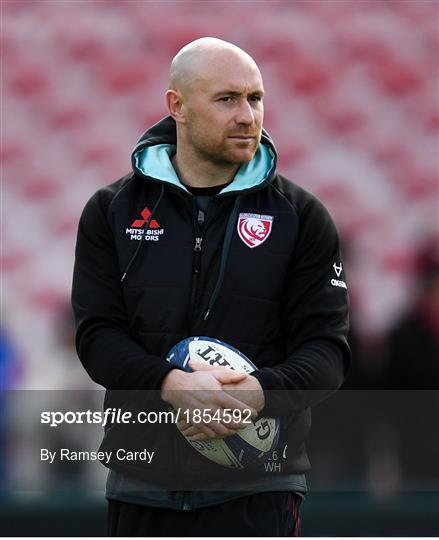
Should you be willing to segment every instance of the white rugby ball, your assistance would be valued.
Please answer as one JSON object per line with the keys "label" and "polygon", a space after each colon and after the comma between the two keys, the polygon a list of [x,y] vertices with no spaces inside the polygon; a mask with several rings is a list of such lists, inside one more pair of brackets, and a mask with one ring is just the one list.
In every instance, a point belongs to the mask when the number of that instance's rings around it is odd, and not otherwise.
{"label": "white rugby ball", "polygon": [[[185,437],[194,449],[207,458],[220,465],[233,468],[243,468],[259,463],[276,447],[279,435],[279,420],[272,418],[259,418],[233,435],[222,439],[210,439],[203,441],[192,440],[191,437]],[[225,367],[238,372],[252,373],[258,368],[243,354],[234,347],[216,339],[202,336],[186,338],[174,346],[167,355],[167,361],[188,372],[193,372],[188,364],[190,360],[204,362],[212,366]]]}

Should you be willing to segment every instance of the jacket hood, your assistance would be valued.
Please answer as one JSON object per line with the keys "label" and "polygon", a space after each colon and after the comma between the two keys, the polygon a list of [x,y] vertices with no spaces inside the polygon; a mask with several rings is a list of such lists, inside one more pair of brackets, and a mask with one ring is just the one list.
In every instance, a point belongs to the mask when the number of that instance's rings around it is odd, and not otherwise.
{"label": "jacket hood", "polygon": [[[135,173],[141,176],[151,178],[174,186],[189,192],[180,181],[171,163],[171,156],[175,153],[176,145],[176,123],[171,117],[167,116],[147,130],[141,137],[136,145],[132,154],[132,166]],[[260,144],[254,158],[248,163],[241,165],[232,183],[222,190],[219,195],[239,192],[242,193],[259,189],[273,180],[277,162],[277,154],[272,140],[267,132],[263,130]]]}

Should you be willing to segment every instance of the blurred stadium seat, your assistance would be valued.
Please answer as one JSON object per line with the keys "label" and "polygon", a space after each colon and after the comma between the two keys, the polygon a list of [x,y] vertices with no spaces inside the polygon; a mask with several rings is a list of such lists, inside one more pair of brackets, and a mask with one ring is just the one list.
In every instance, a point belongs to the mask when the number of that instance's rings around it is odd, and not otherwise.
{"label": "blurred stadium seat", "polygon": [[[439,202],[438,165],[439,108],[438,69],[439,32],[437,28],[439,4],[436,0],[391,0],[336,1],[204,2],[185,0],[177,2],[150,2],[101,0],[56,2],[16,0],[2,3],[2,142],[0,150],[2,165],[2,357],[0,381],[5,388],[94,388],[73,353],[73,327],[67,327],[65,344],[60,345],[59,321],[65,317],[70,295],[76,231],[81,209],[95,190],[129,172],[131,150],[143,131],[166,114],[164,96],[170,60],[181,47],[195,38],[211,35],[231,41],[248,51],[260,65],[266,89],[265,126],[277,144],[281,172],[321,198],[334,218],[346,249],[354,328],[370,370],[366,383],[385,377],[386,363],[376,350],[386,348],[385,336],[416,298],[419,248],[438,237]],[[326,454],[315,459],[336,476],[331,487],[335,493],[313,493],[304,508],[305,535],[438,535],[437,493],[407,492],[386,502],[367,493],[341,492],[351,465],[354,485],[364,487],[364,475],[379,452],[369,462],[361,442],[348,440],[354,454],[365,454],[363,466],[341,462],[336,449],[329,467]],[[32,492],[28,500],[2,498],[3,533],[56,535],[67,529],[71,534],[103,534],[103,498],[75,496],[73,502],[55,494],[47,500]],[[0,459],[0,478],[18,467],[13,451],[10,464]],[[345,415],[346,407],[321,422],[322,426]],[[398,455],[390,458],[393,473],[398,465]],[[327,408],[321,407],[313,418],[317,421]],[[345,432],[350,437],[354,419]],[[377,436],[385,454],[385,443]]]}
{"label": "blurred stadium seat", "polygon": [[[356,244],[357,266],[364,266],[369,278],[356,283],[362,273],[349,276],[358,294],[358,310],[364,314],[380,313],[379,318],[363,317],[358,330],[368,335],[380,334],[390,327],[398,310],[408,304],[410,290],[401,292],[390,285],[395,277],[407,283],[413,274],[409,264],[395,262],[413,258],[421,235],[434,236],[438,192],[437,138],[439,127],[436,54],[439,38],[434,28],[435,2],[395,2],[333,3],[329,2],[265,3],[252,10],[247,3],[211,4],[181,1],[168,10],[160,4],[135,2],[90,2],[86,3],[10,2],[4,5],[3,59],[4,63],[4,138],[2,147],[4,214],[5,222],[3,263],[6,305],[13,304],[12,293],[35,317],[53,303],[49,285],[56,275],[55,299],[60,294],[68,298],[72,271],[63,261],[72,261],[76,226],[82,207],[96,188],[120,177],[130,169],[129,152],[144,129],[166,113],[163,95],[170,60],[180,46],[204,34],[228,38],[249,51],[261,65],[266,79],[266,126],[277,142],[282,173],[318,194],[329,207],[343,235]],[[40,292],[35,293],[35,283],[25,275],[36,267],[43,282]],[[29,338],[30,329],[10,328],[17,341]],[[388,285],[387,294],[376,295],[377,282]],[[44,265],[51,264],[51,272],[44,272]],[[192,8],[190,20],[185,14]]]}

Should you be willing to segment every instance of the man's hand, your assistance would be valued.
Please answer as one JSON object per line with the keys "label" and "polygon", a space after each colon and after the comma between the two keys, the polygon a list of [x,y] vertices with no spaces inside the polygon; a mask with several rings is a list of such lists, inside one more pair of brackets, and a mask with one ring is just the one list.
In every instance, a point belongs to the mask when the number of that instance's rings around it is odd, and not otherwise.
{"label": "man's hand", "polygon": [[[176,409],[181,409],[191,411],[195,409],[208,410],[212,415],[218,410],[219,418],[223,417],[223,409],[239,410],[243,412],[250,409],[252,416],[258,415],[256,410],[223,391],[222,384],[236,384],[245,380],[249,376],[244,373],[238,373],[225,368],[211,368],[207,370],[202,370],[189,373],[176,369],[169,372],[162,384],[162,399],[170,404]],[[247,423],[234,421],[229,423],[212,421],[208,423],[200,422],[181,425],[185,436],[188,429],[191,435],[197,435],[198,440],[209,438],[221,438],[233,434],[239,429],[245,427]]]}
{"label": "man's hand", "polygon": [[[229,382],[222,383],[222,389],[229,394],[258,412],[259,413],[265,407],[265,398],[263,390],[258,380],[251,375],[247,375],[245,379]],[[191,361],[189,361],[189,366],[195,371],[210,371],[219,369],[202,362]],[[222,368],[230,371],[228,368]]]}
{"label": "man's hand", "polygon": [[245,379],[238,382],[224,384],[222,387],[225,392],[248,405],[254,409],[259,413],[265,406],[265,398],[263,390],[258,380],[254,376],[250,375]]}
{"label": "man's hand", "polygon": [[[222,390],[228,393],[233,397],[246,404],[258,413],[262,410],[265,404],[265,400],[263,391],[258,380],[250,375],[246,375],[246,377],[241,380],[222,384]],[[203,431],[200,430],[198,424],[192,424],[182,420],[178,424],[179,429],[185,436],[190,437],[194,440],[204,440],[208,438]],[[208,372],[218,371],[220,369],[230,372],[237,373],[227,368],[219,368],[200,362],[190,360],[189,365],[194,372],[199,372],[203,371]],[[236,428],[230,435],[236,433]],[[247,423],[241,427],[247,427]],[[227,427],[232,427],[229,423]]]}

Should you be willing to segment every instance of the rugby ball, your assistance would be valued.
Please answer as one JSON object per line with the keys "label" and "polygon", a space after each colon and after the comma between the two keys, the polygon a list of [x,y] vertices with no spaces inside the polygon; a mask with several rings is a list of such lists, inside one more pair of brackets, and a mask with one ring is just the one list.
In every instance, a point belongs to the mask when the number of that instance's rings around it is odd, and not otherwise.
{"label": "rugby ball", "polygon": [[[272,418],[259,418],[233,435],[222,439],[210,439],[203,441],[193,440],[189,437],[185,437],[194,449],[210,460],[222,466],[241,469],[262,462],[268,453],[276,447],[279,435],[279,420]],[[256,371],[256,367],[247,357],[234,347],[216,339],[202,336],[186,338],[174,346],[167,355],[167,361],[187,372],[193,372],[188,364],[191,359],[195,361],[204,362],[212,366],[225,367],[238,372],[244,372],[249,374]]]}

